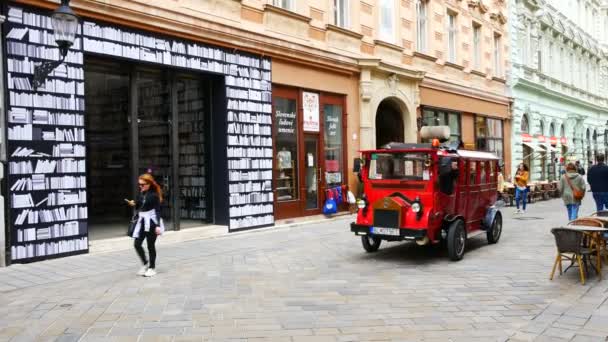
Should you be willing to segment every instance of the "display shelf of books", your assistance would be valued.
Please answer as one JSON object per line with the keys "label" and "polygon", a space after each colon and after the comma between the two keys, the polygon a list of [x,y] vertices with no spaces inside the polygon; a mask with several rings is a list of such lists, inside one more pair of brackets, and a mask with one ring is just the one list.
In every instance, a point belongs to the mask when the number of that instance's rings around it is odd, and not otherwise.
{"label": "display shelf of books", "polygon": [[8,100],[7,117],[8,137],[8,167],[11,261],[16,262],[28,262],[61,256],[88,252],[86,165],[86,155],[84,121],[84,99],[83,56],[80,37],[76,38],[66,57],[65,62],[53,71],[37,91],[33,91],[32,80],[35,65],[47,61],[59,60],[59,50],[54,42],[50,17],[10,6],[6,28],[6,53]]}
{"label": "display shelf of books", "polygon": [[178,107],[179,123],[178,132],[179,136],[180,156],[179,180],[180,186],[180,215],[182,219],[207,220],[207,198],[206,169],[207,165],[206,158],[205,131],[206,127],[205,106],[207,95],[203,90],[199,80],[190,79],[179,82],[178,89]]}

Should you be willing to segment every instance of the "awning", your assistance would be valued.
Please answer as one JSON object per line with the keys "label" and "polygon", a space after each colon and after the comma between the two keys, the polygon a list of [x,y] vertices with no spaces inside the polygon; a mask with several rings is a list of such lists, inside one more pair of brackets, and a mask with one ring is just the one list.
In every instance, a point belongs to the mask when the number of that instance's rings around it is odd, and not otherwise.
{"label": "awning", "polygon": [[555,152],[559,151],[548,143],[543,143],[539,145],[544,148],[549,152]]}
{"label": "awning", "polygon": [[539,151],[544,152],[544,150],[540,150],[540,147],[536,144],[529,142],[522,142],[522,144],[528,147],[534,151]]}

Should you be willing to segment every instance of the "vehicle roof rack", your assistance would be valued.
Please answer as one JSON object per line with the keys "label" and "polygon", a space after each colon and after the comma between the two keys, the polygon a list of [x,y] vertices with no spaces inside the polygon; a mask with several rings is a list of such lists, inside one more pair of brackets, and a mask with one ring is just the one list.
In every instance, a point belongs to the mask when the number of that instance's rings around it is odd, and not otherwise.
{"label": "vehicle roof rack", "polygon": [[441,146],[441,148],[448,151],[449,152],[457,152],[460,146],[460,141],[446,141],[448,142],[444,142]]}
{"label": "vehicle roof rack", "polygon": [[395,142],[391,142],[387,144],[382,146],[381,148],[384,149],[401,150],[405,149],[418,148],[432,148],[432,144],[428,143],[407,143]]}

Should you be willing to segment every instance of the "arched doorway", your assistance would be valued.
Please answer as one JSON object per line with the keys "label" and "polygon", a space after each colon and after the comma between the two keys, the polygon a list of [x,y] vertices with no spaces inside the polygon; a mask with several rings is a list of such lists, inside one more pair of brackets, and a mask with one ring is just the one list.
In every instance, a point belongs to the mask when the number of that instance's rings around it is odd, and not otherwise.
{"label": "arched doorway", "polygon": [[376,148],[380,148],[385,145],[391,142],[404,142],[404,125],[403,118],[400,107],[395,100],[385,99],[380,104],[378,107],[375,119],[376,135]]}

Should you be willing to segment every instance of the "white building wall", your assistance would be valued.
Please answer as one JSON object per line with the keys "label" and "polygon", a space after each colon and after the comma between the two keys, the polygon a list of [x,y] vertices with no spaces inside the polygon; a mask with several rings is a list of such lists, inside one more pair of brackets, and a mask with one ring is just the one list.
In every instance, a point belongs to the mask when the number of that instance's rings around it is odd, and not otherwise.
{"label": "white building wall", "polygon": [[[509,18],[511,34],[511,59],[513,63],[508,82],[514,102],[513,107],[513,122],[512,175],[524,156],[524,150],[522,134],[527,133],[533,137],[532,145],[547,153],[534,153],[530,164],[532,181],[547,179],[552,160],[549,148],[543,149],[538,139],[540,135],[550,138],[551,123],[555,128],[555,135],[560,139],[560,129],[563,124],[566,139],[567,153],[563,155],[561,143],[556,146],[556,159],[563,157],[570,161],[579,160],[585,165],[594,158],[594,152],[605,152],[604,132],[607,128],[608,112],[608,61],[605,54],[608,31],[601,28],[608,28],[607,7],[597,0],[514,0],[509,3]],[[524,115],[528,116],[530,124],[528,132],[521,132],[521,122]],[[543,174],[541,166],[544,158],[546,167]],[[591,159],[586,153],[591,149]],[[588,129],[590,133],[590,140],[586,134]],[[593,140],[594,132],[597,138]]]}

